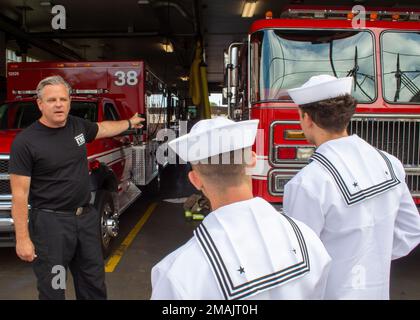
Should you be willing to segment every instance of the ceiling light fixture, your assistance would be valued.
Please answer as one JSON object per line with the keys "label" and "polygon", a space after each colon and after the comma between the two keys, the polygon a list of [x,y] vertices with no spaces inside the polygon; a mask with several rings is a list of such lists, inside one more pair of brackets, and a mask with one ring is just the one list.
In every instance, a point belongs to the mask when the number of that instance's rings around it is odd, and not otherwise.
{"label": "ceiling light fixture", "polygon": [[49,1],[41,1],[40,4],[40,6],[45,7],[53,6],[51,5],[53,4]]}
{"label": "ceiling light fixture", "polygon": [[244,18],[249,18],[253,17],[256,8],[257,0],[246,0],[243,7],[242,14],[241,16]]}
{"label": "ceiling light fixture", "polygon": [[168,53],[170,53],[174,52],[174,48],[172,44],[172,43],[168,40],[163,43],[161,43],[161,46],[164,51]]}

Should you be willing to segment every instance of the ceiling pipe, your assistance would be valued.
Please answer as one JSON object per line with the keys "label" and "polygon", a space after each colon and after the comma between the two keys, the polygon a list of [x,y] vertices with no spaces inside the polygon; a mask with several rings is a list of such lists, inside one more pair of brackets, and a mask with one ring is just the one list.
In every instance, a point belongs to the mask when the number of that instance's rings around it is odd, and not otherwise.
{"label": "ceiling pipe", "polygon": [[154,1],[150,3],[155,7],[171,7],[177,10],[184,18],[190,22],[194,21],[193,20],[193,16],[192,18],[181,5],[175,2],[169,1]]}
{"label": "ceiling pipe", "polygon": [[151,4],[155,9],[156,14],[158,18],[161,22],[162,24],[162,17],[160,16],[161,12],[156,11],[159,9],[164,8],[169,9],[167,8],[171,7],[178,11],[186,20],[188,22],[193,26],[193,32],[195,33],[197,32],[197,28],[195,20],[193,16],[191,16],[183,6],[173,1],[166,1],[154,0],[156,1],[151,1]]}
{"label": "ceiling pipe", "polygon": [[[172,44],[174,48],[174,55],[178,61],[178,64],[184,68],[188,59],[185,55],[189,55],[190,50],[183,45],[183,38],[196,37],[196,25],[194,17],[188,13],[188,12],[183,6],[178,3],[174,1],[167,1],[153,0],[155,1],[150,1],[150,5],[154,8],[155,15],[159,22],[160,26],[160,32],[162,37],[169,40]],[[169,9],[175,9],[192,27],[193,33],[183,35],[174,33],[170,28],[171,26],[170,20],[171,16]]]}
{"label": "ceiling pipe", "polygon": [[194,30],[197,37],[201,39],[202,39],[202,34],[200,20],[200,19],[199,0],[194,0],[193,4],[194,26],[195,30]]}

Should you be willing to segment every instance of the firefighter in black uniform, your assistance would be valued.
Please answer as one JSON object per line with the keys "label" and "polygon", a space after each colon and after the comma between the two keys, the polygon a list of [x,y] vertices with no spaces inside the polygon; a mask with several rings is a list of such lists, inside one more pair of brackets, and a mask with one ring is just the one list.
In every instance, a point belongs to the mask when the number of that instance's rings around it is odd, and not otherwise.
{"label": "firefighter in black uniform", "polygon": [[[37,103],[42,115],[40,119],[21,132],[15,139],[12,146],[9,169],[12,191],[12,214],[15,225],[17,255],[24,261],[32,262],[40,299],[65,299],[65,289],[56,280],[59,271],[69,268],[73,276],[76,295],[77,299],[106,299],[105,275],[99,228],[99,213],[89,204],[90,198],[89,179],[86,144],[96,139],[115,136],[130,128],[140,128],[143,119],[135,115],[128,120],[93,123],[83,119],[69,115],[70,105],[70,87],[61,76],[53,76],[43,79],[37,86]],[[31,206],[28,226],[28,202]]]}

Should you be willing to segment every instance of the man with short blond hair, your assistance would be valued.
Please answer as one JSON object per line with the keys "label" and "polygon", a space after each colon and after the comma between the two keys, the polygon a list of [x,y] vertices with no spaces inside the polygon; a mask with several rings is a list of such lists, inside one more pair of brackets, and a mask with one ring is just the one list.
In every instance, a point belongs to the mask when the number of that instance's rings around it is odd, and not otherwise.
{"label": "man with short blond hair", "polygon": [[[41,118],[17,135],[12,145],[9,168],[12,191],[12,213],[15,227],[17,255],[23,260],[32,263],[37,280],[37,285],[40,299],[65,299],[64,285],[54,286],[53,279],[57,272],[57,267],[70,268],[73,276],[77,299],[106,299],[104,267],[99,230],[99,214],[90,203],[90,194],[86,144],[96,139],[114,136],[132,127],[141,127],[140,122],[144,120],[136,115],[128,120],[95,123],[69,115],[70,107],[70,86],[61,76],[51,76],[40,81],[37,87],[37,103],[42,115]],[[28,225],[28,203],[31,207]]]}

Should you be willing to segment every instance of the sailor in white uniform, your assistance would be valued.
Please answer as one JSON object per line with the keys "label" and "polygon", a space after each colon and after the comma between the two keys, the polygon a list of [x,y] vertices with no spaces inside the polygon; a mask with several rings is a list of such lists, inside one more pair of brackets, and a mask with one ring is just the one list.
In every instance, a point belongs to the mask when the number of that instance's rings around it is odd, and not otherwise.
{"label": "sailor in white uniform", "polygon": [[346,128],[355,110],[356,101],[351,97],[352,78],[337,79],[331,76],[322,75],[313,77],[300,88],[289,90],[289,95],[299,106],[300,122],[306,138],[317,147],[308,165],[286,184],[284,195],[284,212],[291,217],[298,219],[312,228],[321,239],[332,259],[331,269],[326,287],[326,299],[389,299],[390,260],[405,256],[420,243],[420,216],[405,181],[405,172],[402,164],[397,158],[372,146],[356,135],[348,136]]}
{"label": "sailor in white uniform", "polygon": [[152,268],[152,299],[206,299],[210,300],[229,299],[323,299],[327,276],[331,260],[320,240],[310,228],[298,221],[281,214],[262,198],[253,198],[251,176],[246,174],[246,169],[255,165],[256,159],[255,154],[250,150],[256,136],[258,120],[243,121],[238,123],[222,117],[200,121],[194,125],[190,133],[170,142],[169,146],[184,160],[192,163],[192,170],[189,174],[189,179],[196,188],[203,191],[210,201],[213,210],[195,231],[193,237],[184,245],[167,256]]}

